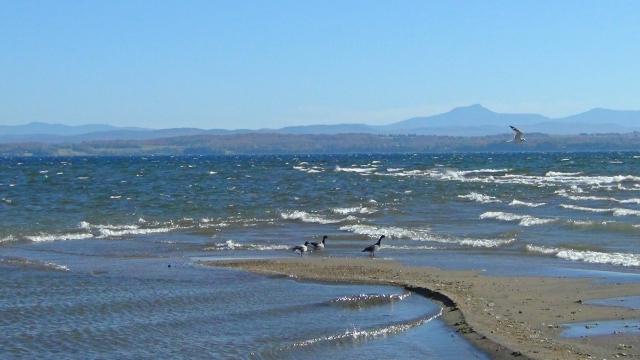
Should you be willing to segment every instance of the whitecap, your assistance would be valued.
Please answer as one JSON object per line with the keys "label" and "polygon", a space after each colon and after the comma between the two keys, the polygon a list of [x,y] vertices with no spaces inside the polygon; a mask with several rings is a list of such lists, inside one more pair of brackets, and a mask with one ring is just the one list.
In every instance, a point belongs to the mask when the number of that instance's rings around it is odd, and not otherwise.
{"label": "whitecap", "polygon": [[9,235],[3,238],[0,238],[0,244],[4,243],[13,242],[17,240],[13,235]]}
{"label": "whitecap", "polygon": [[514,198],[510,204],[509,202],[509,206],[518,206],[533,207],[537,207],[546,205],[547,204],[543,202],[539,203],[536,203],[526,202],[515,199]]}
{"label": "whitecap", "polygon": [[69,267],[65,265],[61,265],[53,262],[31,260],[23,258],[15,258],[0,258],[0,263],[3,263],[16,266],[27,267],[42,270],[55,271],[66,272],[70,271]]}
{"label": "whitecap", "polygon": [[640,254],[626,253],[617,253],[619,252],[610,253],[597,251],[583,250],[577,250],[561,248],[553,248],[540,246],[526,245],[526,251],[549,255],[553,255],[559,258],[574,261],[580,261],[589,263],[604,264],[608,264],[622,266],[640,266]]}
{"label": "whitecap", "polygon": [[235,250],[257,250],[261,251],[276,250],[287,250],[291,247],[281,244],[246,244],[234,242],[233,240],[228,240],[223,243],[219,243],[209,247],[204,248],[205,251]]}
{"label": "whitecap", "polygon": [[548,171],[545,175],[545,177],[549,177],[566,176],[576,176],[582,174],[582,172],[562,172],[552,171]]}
{"label": "whitecap", "polygon": [[562,208],[580,211],[599,213],[610,213],[614,216],[640,216],[640,210],[627,209],[623,208],[595,208],[579,206],[567,204],[559,204]]}
{"label": "whitecap", "polygon": [[331,209],[331,211],[337,214],[346,215],[354,213],[365,214],[370,214],[376,212],[376,211],[377,210],[366,207],[358,206],[357,207],[353,207],[335,208]]}
{"label": "whitecap", "polygon": [[114,237],[120,237],[130,235],[144,235],[156,233],[168,233],[179,228],[176,226],[170,226],[172,227],[148,228],[135,228],[123,229],[115,230],[107,228],[100,228],[99,231],[100,235],[98,236],[99,238]]}
{"label": "whitecap", "polygon": [[346,218],[340,219],[331,219],[320,215],[308,213],[309,212],[298,210],[283,212],[280,214],[283,219],[288,220],[299,220],[303,222],[325,224],[338,223],[346,221],[355,220],[356,218],[351,216]]}
{"label": "whitecap", "polygon": [[470,193],[465,195],[459,195],[457,196],[458,198],[470,200],[481,203],[499,203],[503,202],[495,197],[478,193],[474,192]]}
{"label": "whitecap", "polygon": [[41,233],[37,235],[33,235],[23,236],[28,240],[35,242],[49,242],[53,241],[74,240],[79,240],[88,239],[94,237],[94,235],[90,233],[79,233],[57,234],[53,234]]}
{"label": "whitecap", "polygon": [[486,212],[480,215],[480,219],[492,219],[511,222],[515,221],[519,221],[519,225],[522,226],[529,227],[527,226],[540,225],[554,222],[558,219],[550,218],[539,218],[528,215],[519,215],[511,213],[503,212]]}
{"label": "whitecap", "polygon": [[336,166],[335,171],[338,172],[347,172],[364,173],[368,173],[377,170],[377,167],[355,167],[345,168],[338,166]]}
{"label": "whitecap", "polygon": [[[427,229],[410,229],[392,226],[381,227],[363,224],[355,224],[353,225],[346,225],[339,228],[340,230],[352,232],[358,234],[365,235],[374,238],[384,235],[391,239],[404,239],[451,244],[474,247],[486,247],[491,248],[506,245],[515,241],[515,238],[505,239],[486,239],[464,238],[452,238],[436,235],[432,233]],[[386,244],[382,244],[382,248],[385,248]]]}
{"label": "whitecap", "polygon": [[402,245],[382,245],[382,248],[386,249],[397,250],[435,250],[438,248],[434,247],[425,245],[416,245],[412,246]]}

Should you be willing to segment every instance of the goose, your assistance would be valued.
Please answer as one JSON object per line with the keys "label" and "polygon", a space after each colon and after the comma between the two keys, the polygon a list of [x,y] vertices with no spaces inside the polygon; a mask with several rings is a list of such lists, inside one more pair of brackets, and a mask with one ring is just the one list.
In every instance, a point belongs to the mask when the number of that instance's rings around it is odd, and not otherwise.
{"label": "goose", "polygon": [[510,127],[514,132],[514,139],[508,142],[521,143],[526,142],[526,139],[523,132],[517,128],[511,125],[509,125]]}
{"label": "goose", "polygon": [[307,253],[309,243],[310,242],[306,241],[305,242],[303,245],[295,246],[291,248],[292,251],[300,254],[301,257],[306,251]]}
{"label": "goose", "polygon": [[362,250],[362,252],[369,252],[372,257],[375,257],[375,252],[379,250],[381,247],[381,242],[384,237],[385,239],[385,235],[381,235],[378,241],[374,244],[369,246]]}
{"label": "goose", "polygon": [[321,242],[312,242],[310,243],[313,248],[317,250],[323,250],[325,247],[325,242],[328,237],[327,235],[324,235]]}

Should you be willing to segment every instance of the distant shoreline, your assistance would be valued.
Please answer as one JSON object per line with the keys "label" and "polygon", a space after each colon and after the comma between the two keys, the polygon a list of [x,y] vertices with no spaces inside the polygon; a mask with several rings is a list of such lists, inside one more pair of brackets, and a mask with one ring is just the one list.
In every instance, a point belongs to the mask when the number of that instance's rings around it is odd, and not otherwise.
{"label": "distant shoreline", "polygon": [[357,154],[456,153],[583,152],[640,151],[640,132],[619,134],[550,135],[535,133],[527,134],[527,142],[519,144],[508,142],[511,138],[510,134],[468,137],[458,136],[416,135],[336,134],[335,135],[309,134],[250,133],[229,135],[199,135],[170,137],[147,140],[108,140],[73,142],[42,142],[0,143],[0,156],[5,157],[54,156],[69,157],[78,156],[189,156],[212,155],[304,155]]}
{"label": "distant shoreline", "polygon": [[[592,356],[596,358],[615,358],[620,351],[618,347],[623,340],[613,337],[600,337],[596,340],[561,338],[562,324],[573,322],[638,318],[640,311],[626,308],[586,305],[585,300],[640,294],[640,284],[597,284],[591,279],[576,279],[517,277],[487,277],[471,271],[445,271],[433,268],[407,267],[391,261],[356,259],[322,258],[318,259],[243,260],[201,262],[205,265],[240,269],[262,274],[288,276],[303,280],[379,284],[403,287],[443,303],[448,310],[443,314],[443,320],[452,326],[474,344],[496,359],[582,359]],[[633,346],[624,353],[640,355],[640,339],[632,336],[623,338],[625,343]]]}

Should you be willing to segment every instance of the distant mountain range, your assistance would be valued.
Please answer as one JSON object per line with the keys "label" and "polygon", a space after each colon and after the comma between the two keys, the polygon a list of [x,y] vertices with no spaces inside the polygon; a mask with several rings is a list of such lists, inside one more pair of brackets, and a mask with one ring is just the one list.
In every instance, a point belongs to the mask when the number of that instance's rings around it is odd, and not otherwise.
{"label": "distant mountain range", "polygon": [[39,122],[13,126],[0,126],[0,143],[18,143],[31,142],[54,143],[76,143],[90,141],[136,140],[147,140],[198,135],[230,135],[254,133],[327,135],[346,134],[407,135],[482,136],[509,133],[508,125],[514,125],[529,133],[540,133],[557,135],[611,133],[627,133],[640,130],[640,111],[625,111],[597,108],[578,114],[562,118],[550,118],[539,114],[517,113],[497,113],[478,104],[455,108],[448,112],[431,116],[413,118],[386,125],[346,124],[324,125],[293,126],[276,129],[238,130],[186,128],[152,129],[133,127],[119,127],[102,124],[72,126]]}

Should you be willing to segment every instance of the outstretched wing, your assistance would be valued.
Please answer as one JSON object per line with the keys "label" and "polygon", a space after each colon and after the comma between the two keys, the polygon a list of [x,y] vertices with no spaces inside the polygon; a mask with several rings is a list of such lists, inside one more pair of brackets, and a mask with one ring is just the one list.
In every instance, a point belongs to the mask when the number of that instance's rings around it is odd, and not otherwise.
{"label": "outstretched wing", "polygon": [[509,125],[512,130],[514,131],[516,136],[522,136],[523,134],[523,132],[517,128],[511,125]]}

